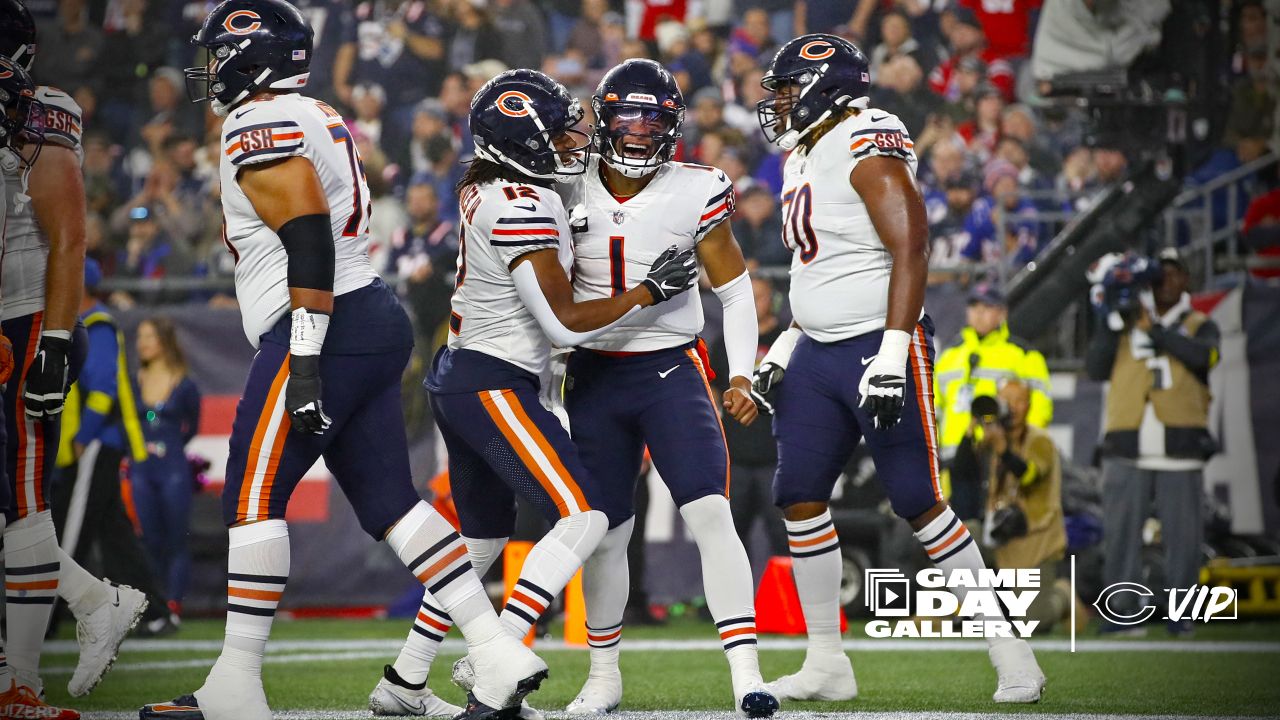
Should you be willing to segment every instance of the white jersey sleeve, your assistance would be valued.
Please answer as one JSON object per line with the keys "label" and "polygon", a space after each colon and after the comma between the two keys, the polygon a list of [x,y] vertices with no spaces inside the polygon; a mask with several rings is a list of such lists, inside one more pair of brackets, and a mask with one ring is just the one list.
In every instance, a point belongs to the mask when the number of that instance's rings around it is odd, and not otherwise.
{"label": "white jersey sleeve", "polygon": [[449,347],[480,352],[504,360],[539,376],[546,372],[552,344],[520,297],[511,274],[511,264],[525,254],[553,248],[567,275],[573,259],[568,217],[561,200],[552,189],[497,181],[466,188],[460,198],[461,224],[457,272],[451,304]]}
{"label": "white jersey sleeve", "polygon": [[850,174],[863,159],[875,156],[884,156],[900,159],[908,163],[914,175],[918,163],[914,150],[914,146],[905,126],[897,116],[884,111],[872,109],[858,114],[853,120],[849,132]]}
{"label": "white jersey sleeve", "polygon": [[35,97],[44,106],[44,137],[46,143],[62,146],[75,152],[79,160],[83,163],[82,133],[82,110],[74,100],[66,93],[57,88],[46,86],[38,86]]}
{"label": "white jersey sleeve", "polygon": [[245,333],[253,346],[289,309],[287,254],[277,235],[264,223],[239,184],[239,171],[256,164],[296,156],[306,157],[316,172],[328,204],[335,251],[334,295],[339,296],[367,286],[378,277],[368,258],[370,195],[358,149],[341,116],[325,103],[299,94],[282,94],[242,104],[226,117],[223,124],[220,172],[226,241],[236,261],[235,280]]}
{"label": "white jersey sleeve", "polygon": [[[709,172],[702,173],[698,179],[709,179],[708,188],[704,194],[708,196],[694,239],[699,242],[713,229],[732,216],[736,208],[736,197],[732,182],[723,171],[716,168],[709,168]],[[686,167],[702,167],[688,165]]]}

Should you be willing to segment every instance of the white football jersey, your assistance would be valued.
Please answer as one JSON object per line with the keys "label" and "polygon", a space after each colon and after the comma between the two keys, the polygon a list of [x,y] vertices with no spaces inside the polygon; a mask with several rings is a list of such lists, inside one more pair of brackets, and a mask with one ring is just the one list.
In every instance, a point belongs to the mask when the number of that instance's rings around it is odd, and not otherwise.
{"label": "white football jersey", "polygon": [[[571,184],[562,184],[559,190],[569,209],[584,206],[587,227],[573,227],[575,302],[620,295],[644,281],[654,260],[673,244],[681,251],[693,248],[712,229],[732,215],[736,206],[732,182],[718,168],[670,161],[661,166],[647,186],[637,195],[619,200],[605,187],[599,172],[600,157],[593,155],[585,173]],[[620,325],[582,347],[613,352],[645,352],[678,346],[690,342],[703,329],[704,317],[699,292],[685,292],[668,301],[642,309]]]}
{"label": "white football jersey", "polygon": [[[6,178],[5,202],[8,210],[8,219],[4,227],[4,249],[0,275],[0,292],[5,300],[1,318],[7,320],[32,314],[44,310],[48,243],[36,220],[30,199],[26,194],[27,184],[26,172],[12,162],[6,162],[3,167]],[[44,104],[44,143],[71,149],[83,161],[81,110],[72,98],[57,88],[37,86],[35,99]]]}
{"label": "white football jersey", "polygon": [[807,335],[821,342],[832,342],[883,329],[888,307],[888,290],[892,258],[874,229],[864,202],[850,184],[850,174],[862,159],[880,154],[907,161],[914,176],[918,162],[905,126],[894,114],[870,108],[844,120],[820,138],[808,153],[802,147],[792,152],[785,163],[782,202],[784,243],[792,250],[790,303],[794,318]]}
{"label": "white football jersey", "polygon": [[223,120],[220,170],[225,240],[235,259],[235,282],[244,330],[251,344],[257,347],[260,338],[290,309],[287,279],[287,254],[278,236],[263,222],[236,180],[238,171],[244,166],[296,156],[306,157],[315,168],[328,202],[335,246],[334,296],[342,295],[367,286],[377,277],[367,257],[370,195],[359,153],[341,116],[324,102],[298,94],[270,95],[238,106]]}
{"label": "white football jersey", "polygon": [[573,261],[568,218],[560,198],[554,190],[534,185],[523,185],[499,180],[466,188],[460,198],[461,222],[456,280],[451,302],[449,348],[473,350],[507,361],[540,377],[547,373],[551,342],[519,296],[510,269],[511,263],[522,255],[536,250],[557,249],[560,263],[567,274]]}

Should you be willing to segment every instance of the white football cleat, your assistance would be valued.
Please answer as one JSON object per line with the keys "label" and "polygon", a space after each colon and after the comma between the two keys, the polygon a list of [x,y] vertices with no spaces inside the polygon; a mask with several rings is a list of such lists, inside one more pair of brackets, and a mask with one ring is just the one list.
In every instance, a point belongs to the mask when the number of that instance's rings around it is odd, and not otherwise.
{"label": "white football cleat", "polygon": [[202,687],[193,694],[204,720],[273,720],[259,674],[230,666],[220,661],[215,663]]}
{"label": "white football cleat", "polygon": [[436,696],[433,691],[426,687],[425,681],[419,686],[410,685],[399,676],[391,665],[385,665],[384,675],[369,696],[369,710],[376,716],[453,717],[464,710]]}
{"label": "white football cleat", "polygon": [[609,714],[619,706],[622,696],[622,678],[619,670],[615,666],[611,673],[589,674],[588,679],[578,694],[565,709],[566,714],[572,716],[596,716]]}
{"label": "white football cleat", "polygon": [[80,650],[77,666],[68,685],[68,692],[75,697],[85,696],[100,682],[117,658],[119,648],[125,638],[138,622],[148,605],[148,601],[144,593],[126,585],[115,585],[104,579],[108,600],[83,617],[77,617],[76,633]]}
{"label": "white football cleat", "polygon": [[1033,651],[1025,640],[1017,639],[1000,643],[989,648],[989,656],[998,676],[998,686],[992,699],[997,703],[1034,703],[1040,700],[1046,679],[1035,658]]}
{"label": "white football cleat", "polygon": [[766,688],[780,701],[847,701],[857,697],[857,685],[851,663],[847,655],[842,653],[823,656],[807,656],[799,672],[781,677],[767,684]]}
{"label": "white football cleat", "polygon": [[[475,672],[470,660],[470,656],[465,656],[454,662],[451,671],[451,679],[454,684],[471,694],[475,684]],[[517,717],[521,720],[544,720],[544,716],[537,710],[528,705],[527,701],[522,699]]]}
{"label": "white football cleat", "polygon": [[[521,704],[525,697],[536,690],[549,674],[548,665],[518,639],[503,633],[486,642],[471,648],[466,658],[472,672],[470,694],[483,705],[497,709],[513,707]],[[454,668],[455,674],[460,670],[456,662]],[[455,680],[459,685],[465,687],[461,681]]]}

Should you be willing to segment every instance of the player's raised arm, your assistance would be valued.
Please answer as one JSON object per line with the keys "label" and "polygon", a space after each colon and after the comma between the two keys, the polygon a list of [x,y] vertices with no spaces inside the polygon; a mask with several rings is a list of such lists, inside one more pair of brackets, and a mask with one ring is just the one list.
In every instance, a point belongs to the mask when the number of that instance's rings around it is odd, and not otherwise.
{"label": "player's raised arm", "polygon": [[889,283],[888,307],[884,333],[878,353],[864,373],[860,395],[878,427],[890,427],[896,424],[902,413],[908,352],[913,332],[922,312],[928,272],[928,229],[924,203],[909,164],[893,155],[876,155],[860,161],[850,173],[850,182],[865,204],[873,226],[893,260]]}
{"label": "player's raised arm", "polygon": [[546,249],[524,254],[512,262],[511,273],[520,297],[553,343],[563,348],[585,342],[601,334],[634,311],[664,301],[690,289],[696,280],[697,268],[692,250],[678,253],[673,245],[655,260],[645,280],[639,285],[617,296],[575,303],[573,299],[573,289],[553,249]]}
{"label": "player's raised arm", "polygon": [[750,425],[758,415],[756,403],[751,396],[755,356],[759,341],[755,301],[746,264],[729,222],[722,222],[707,233],[697,246],[698,257],[723,308],[724,342],[729,367],[730,387],[724,394],[723,405],[730,415],[743,425]]}
{"label": "player's raised arm", "polygon": [[331,424],[321,405],[320,355],[333,307],[335,248],[328,203],[322,184],[310,160],[299,155],[272,162],[244,166],[237,174],[238,184],[264,223],[279,236],[288,257],[287,280],[292,311],[290,342],[290,380],[286,387],[286,404],[294,429],[302,432],[321,433]]}

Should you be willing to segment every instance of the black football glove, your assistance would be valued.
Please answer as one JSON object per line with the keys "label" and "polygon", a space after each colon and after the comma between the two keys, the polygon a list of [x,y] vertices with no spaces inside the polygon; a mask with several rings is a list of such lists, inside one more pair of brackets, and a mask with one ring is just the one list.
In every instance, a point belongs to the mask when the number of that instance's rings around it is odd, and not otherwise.
{"label": "black football glove", "polygon": [[891,361],[881,361],[882,355],[878,355],[869,364],[863,373],[859,386],[860,401],[859,407],[864,408],[871,417],[876,429],[892,428],[900,421],[905,401],[906,368]]}
{"label": "black football glove", "polygon": [[301,433],[321,434],[330,427],[332,421],[323,411],[321,396],[321,381],[319,371],[320,355],[290,355],[290,372],[285,391],[285,406],[290,418],[293,429]]}
{"label": "black football glove", "polygon": [[672,245],[655,260],[643,284],[650,291],[655,304],[665,301],[691,288],[696,280],[698,270],[693,248],[680,253],[675,245]]}
{"label": "black football glove", "polygon": [[785,373],[785,369],[777,364],[766,362],[756,369],[753,377],[750,395],[760,412],[771,416],[774,411],[773,401],[777,385],[781,382]]}
{"label": "black football glove", "polygon": [[23,397],[26,415],[34,419],[49,419],[57,417],[63,410],[67,385],[71,340],[49,335],[42,335],[39,346],[26,375],[26,383],[23,389]]}

